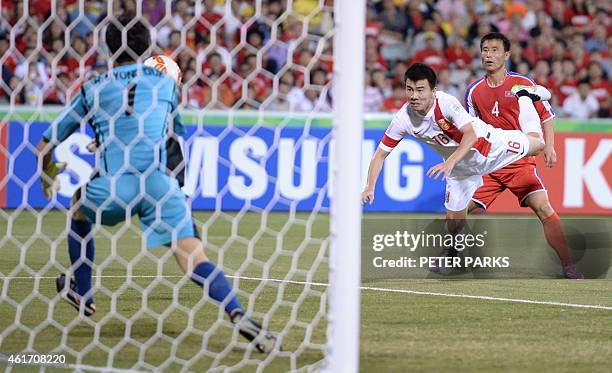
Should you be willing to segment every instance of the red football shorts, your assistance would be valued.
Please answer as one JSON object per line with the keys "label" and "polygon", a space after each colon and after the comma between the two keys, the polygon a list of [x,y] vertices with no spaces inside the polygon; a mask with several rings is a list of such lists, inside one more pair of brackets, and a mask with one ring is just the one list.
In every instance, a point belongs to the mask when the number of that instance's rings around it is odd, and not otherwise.
{"label": "red football shorts", "polygon": [[546,191],[546,188],[537,172],[535,165],[531,164],[525,164],[524,166],[513,168],[505,168],[496,172],[483,176],[483,185],[477,189],[472,198],[475,203],[485,208],[489,207],[500,194],[506,189],[510,190],[517,198],[520,206],[526,206],[524,202],[527,197],[531,194],[540,191]]}

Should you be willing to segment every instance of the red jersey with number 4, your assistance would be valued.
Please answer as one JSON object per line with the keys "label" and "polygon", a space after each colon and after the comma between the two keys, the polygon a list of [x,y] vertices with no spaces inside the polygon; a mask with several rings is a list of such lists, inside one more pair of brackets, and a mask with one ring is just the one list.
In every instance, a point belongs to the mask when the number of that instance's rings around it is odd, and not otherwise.
{"label": "red jersey with number 4", "polygon": [[[524,76],[512,72],[508,72],[505,79],[502,84],[496,87],[491,87],[484,77],[471,84],[466,90],[465,105],[468,112],[494,127],[507,130],[522,130],[519,121],[519,107],[517,98],[511,91],[512,86],[517,85],[536,85],[532,80]],[[545,102],[535,102],[534,105],[539,114],[542,123],[550,120],[555,116],[549,103]],[[515,168],[520,167],[526,164],[531,164],[535,165],[535,157],[526,157],[509,165],[508,168]]]}

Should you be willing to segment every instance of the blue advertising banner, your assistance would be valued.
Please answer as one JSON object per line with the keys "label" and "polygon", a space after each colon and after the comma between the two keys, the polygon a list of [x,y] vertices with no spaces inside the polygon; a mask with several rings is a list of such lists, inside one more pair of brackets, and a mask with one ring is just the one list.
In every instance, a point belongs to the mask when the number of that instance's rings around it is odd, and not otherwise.
{"label": "blue advertising banner", "polygon": [[[193,210],[263,210],[286,210],[294,208],[299,211],[329,210],[330,196],[337,191],[331,190],[329,181],[332,176],[329,168],[330,150],[333,145],[330,128],[286,126],[225,126],[205,123],[202,127],[187,124],[187,132],[183,137],[187,160],[186,182],[183,190],[191,197]],[[374,205],[364,207],[366,211],[443,212],[444,181],[431,181],[424,173],[441,159],[437,154],[415,140],[404,139],[387,159],[377,186]],[[50,122],[34,122],[8,121],[8,143],[9,155],[7,163],[6,208],[26,207],[41,208],[52,204],[42,194],[35,155],[35,147]],[[69,163],[67,170],[58,177],[60,187],[57,197],[57,203],[66,207],[76,189],[87,181],[94,170],[95,155],[85,149],[94,135],[88,127],[76,133],[55,149],[55,160]],[[378,128],[365,130],[362,159],[354,162],[361,162],[363,186],[369,162],[385,130]]]}

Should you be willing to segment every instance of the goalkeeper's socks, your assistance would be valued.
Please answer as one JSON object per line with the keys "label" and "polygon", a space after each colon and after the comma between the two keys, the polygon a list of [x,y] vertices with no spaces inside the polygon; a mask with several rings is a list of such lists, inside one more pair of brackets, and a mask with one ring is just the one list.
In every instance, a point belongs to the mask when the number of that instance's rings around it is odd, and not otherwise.
{"label": "goalkeeper's socks", "polygon": [[229,282],[222,271],[213,264],[209,262],[202,262],[196,266],[193,272],[192,279],[195,283],[202,287],[204,287],[205,282],[208,286],[209,296],[213,299],[220,303],[224,303],[228,298],[229,300],[225,306],[225,310],[231,317],[232,311],[239,309],[243,309]]}
{"label": "goalkeeper's socks", "polygon": [[[77,285],[76,290],[79,295],[83,297],[92,289],[92,268],[94,260],[94,242],[93,237],[85,238],[90,234],[92,226],[90,222],[84,221],[79,221],[71,219],[71,231],[68,235],[68,249],[70,258],[73,265],[73,269],[75,277],[75,281]],[[82,258],[81,241],[87,240],[85,247],[84,254]],[[86,300],[86,303],[93,302],[93,297],[90,293]],[[80,259],[80,263],[75,267],[75,263]]]}
{"label": "goalkeeper's socks", "polygon": [[555,212],[550,216],[542,220],[542,222],[546,239],[550,246],[555,250],[559,257],[563,267],[573,264],[569,253],[567,240],[565,236],[564,231],[557,213]]}

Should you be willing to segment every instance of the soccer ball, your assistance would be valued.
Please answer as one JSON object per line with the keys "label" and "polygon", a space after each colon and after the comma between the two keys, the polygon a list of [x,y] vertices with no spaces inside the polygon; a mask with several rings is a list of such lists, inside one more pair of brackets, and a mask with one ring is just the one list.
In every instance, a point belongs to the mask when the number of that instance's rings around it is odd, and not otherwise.
{"label": "soccer ball", "polygon": [[178,65],[177,65],[175,61],[168,57],[163,55],[158,55],[148,58],[144,63],[145,65],[151,67],[155,68],[171,76],[175,81],[178,85],[180,83],[182,76],[182,72]]}

